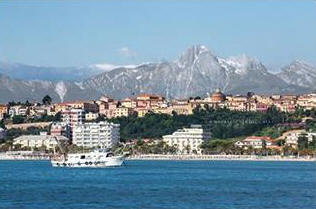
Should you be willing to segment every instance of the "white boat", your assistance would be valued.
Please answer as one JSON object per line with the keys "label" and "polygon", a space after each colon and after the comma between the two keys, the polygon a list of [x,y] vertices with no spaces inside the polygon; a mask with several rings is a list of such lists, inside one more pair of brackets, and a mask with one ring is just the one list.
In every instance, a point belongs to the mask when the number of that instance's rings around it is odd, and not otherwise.
{"label": "white boat", "polygon": [[100,149],[92,152],[83,153],[69,154],[63,155],[57,158],[51,160],[51,163],[53,167],[91,167],[96,168],[113,167],[122,166],[124,162],[126,156],[124,155],[115,156],[112,152],[108,152],[104,150]]}

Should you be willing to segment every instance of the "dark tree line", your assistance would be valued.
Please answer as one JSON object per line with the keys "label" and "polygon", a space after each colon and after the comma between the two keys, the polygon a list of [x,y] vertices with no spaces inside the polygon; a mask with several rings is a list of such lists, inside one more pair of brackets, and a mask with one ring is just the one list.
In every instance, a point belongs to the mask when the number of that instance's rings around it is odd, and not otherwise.
{"label": "dark tree line", "polygon": [[247,136],[261,130],[266,127],[271,127],[277,124],[285,121],[286,117],[285,113],[282,113],[278,111],[273,107],[269,109],[266,113],[233,111],[226,109],[220,109],[216,110],[207,107],[205,108],[195,108],[193,115],[179,115],[173,112],[173,115],[149,113],[144,116],[145,117],[140,118],[136,116],[124,117],[111,119],[112,122],[119,123],[121,126],[121,139],[124,140],[140,138],[161,138],[163,135],[170,134],[178,129],[189,126],[192,124],[201,124],[209,127],[212,133],[212,137],[222,139],[231,138],[241,136]]}

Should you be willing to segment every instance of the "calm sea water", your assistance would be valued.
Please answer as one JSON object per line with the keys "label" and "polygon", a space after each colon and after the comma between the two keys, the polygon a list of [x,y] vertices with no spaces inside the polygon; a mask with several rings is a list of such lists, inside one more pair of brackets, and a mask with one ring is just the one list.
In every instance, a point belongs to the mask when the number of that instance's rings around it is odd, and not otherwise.
{"label": "calm sea water", "polygon": [[288,209],[311,209],[316,208],[316,164],[311,162],[256,162],[218,161],[214,162],[200,161],[128,161],[126,167],[101,169],[61,168],[51,168],[49,161],[0,161],[0,208],[112,208],[184,208],[249,209],[273,208]]}

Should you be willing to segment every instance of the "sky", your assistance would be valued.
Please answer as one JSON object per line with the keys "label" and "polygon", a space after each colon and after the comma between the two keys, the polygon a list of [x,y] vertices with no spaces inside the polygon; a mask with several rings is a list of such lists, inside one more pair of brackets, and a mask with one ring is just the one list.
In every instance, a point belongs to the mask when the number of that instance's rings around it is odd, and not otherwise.
{"label": "sky", "polygon": [[316,1],[312,0],[171,0],[45,0],[0,0],[0,61],[15,62],[34,65],[47,66],[82,66],[100,63],[108,63],[117,65],[136,64],[147,62],[158,62],[164,60],[173,61],[190,46],[200,44],[204,45],[217,55],[224,57],[235,56],[243,54],[259,59],[268,67],[275,68],[288,64],[294,60],[303,60],[316,66]]}

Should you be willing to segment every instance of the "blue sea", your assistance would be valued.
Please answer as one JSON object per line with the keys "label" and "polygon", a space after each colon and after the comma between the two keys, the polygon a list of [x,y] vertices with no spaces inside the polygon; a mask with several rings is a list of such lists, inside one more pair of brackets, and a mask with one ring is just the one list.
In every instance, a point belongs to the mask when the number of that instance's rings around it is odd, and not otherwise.
{"label": "blue sea", "polygon": [[40,209],[51,208],[55,209],[62,208],[85,208],[148,208],[162,209],[177,208],[181,209],[190,208],[196,209],[201,208],[228,209],[259,209],[263,208],[280,209],[316,209],[316,164],[312,162],[268,162],[232,161],[127,161],[125,167],[100,169],[66,168],[52,168],[48,161],[0,161],[0,208],[36,208]]}

